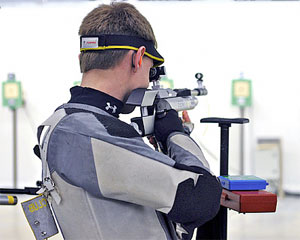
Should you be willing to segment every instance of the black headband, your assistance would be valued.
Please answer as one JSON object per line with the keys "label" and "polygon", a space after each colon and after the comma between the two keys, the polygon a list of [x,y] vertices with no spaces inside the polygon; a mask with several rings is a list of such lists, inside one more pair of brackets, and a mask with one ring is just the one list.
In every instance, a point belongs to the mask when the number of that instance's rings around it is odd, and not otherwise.
{"label": "black headband", "polygon": [[153,42],[140,37],[124,35],[91,35],[85,36],[85,35],[80,37],[80,51],[82,52],[89,51],[93,51],[113,49],[124,49],[133,50],[137,51],[142,45],[146,47],[145,55],[153,60],[154,67],[161,65],[164,61],[163,57],[159,54],[155,47]]}

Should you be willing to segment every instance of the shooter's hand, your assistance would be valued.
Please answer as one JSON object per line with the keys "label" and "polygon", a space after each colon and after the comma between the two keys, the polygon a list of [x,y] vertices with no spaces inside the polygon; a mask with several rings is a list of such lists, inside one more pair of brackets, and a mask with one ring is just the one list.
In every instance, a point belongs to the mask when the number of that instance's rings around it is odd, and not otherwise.
{"label": "shooter's hand", "polygon": [[156,140],[162,144],[162,145],[166,150],[166,142],[169,135],[174,132],[184,132],[184,129],[182,125],[182,121],[178,116],[178,114],[176,110],[171,109],[163,116],[165,117],[156,117],[154,125],[154,133]]}

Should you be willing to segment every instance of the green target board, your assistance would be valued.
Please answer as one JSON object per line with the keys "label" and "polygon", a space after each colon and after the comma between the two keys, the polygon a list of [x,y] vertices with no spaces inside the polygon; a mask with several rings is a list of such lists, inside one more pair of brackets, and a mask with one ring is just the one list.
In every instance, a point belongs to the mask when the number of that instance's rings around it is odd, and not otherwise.
{"label": "green target board", "polygon": [[16,109],[22,106],[23,105],[22,94],[21,82],[15,80],[15,75],[13,74],[8,74],[8,79],[7,81],[2,83],[2,102],[3,106],[5,106],[9,107],[13,109]]}
{"label": "green target board", "polygon": [[245,79],[236,79],[232,81],[232,105],[243,107],[248,107],[252,105],[252,85],[251,80]]}
{"label": "green target board", "polygon": [[165,88],[169,88],[173,89],[174,87],[174,82],[173,80],[166,77],[162,77],[160,80],[160,84]]}

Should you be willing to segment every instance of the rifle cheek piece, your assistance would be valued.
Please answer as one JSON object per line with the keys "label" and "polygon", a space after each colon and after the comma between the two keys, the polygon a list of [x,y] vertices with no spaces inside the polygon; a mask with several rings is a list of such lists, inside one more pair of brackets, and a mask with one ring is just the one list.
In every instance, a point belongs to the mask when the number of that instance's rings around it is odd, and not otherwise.
{"label": "rifle cheek piece", "polygon": [[121,108],[121,113],[124,114],[128,114],[132,113],[135,109],[136,106],[129,105],[125,103],[122,109]]}

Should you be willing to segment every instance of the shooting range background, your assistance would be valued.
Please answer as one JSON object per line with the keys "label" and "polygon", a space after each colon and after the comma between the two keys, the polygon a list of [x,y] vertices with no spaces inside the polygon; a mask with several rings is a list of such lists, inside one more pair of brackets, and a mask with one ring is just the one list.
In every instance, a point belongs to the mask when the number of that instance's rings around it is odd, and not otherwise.
{"label": "shooting range background", "polygon": [[[199,103],[196,109],[189,113],[196,126],[193,136],[213,154],[205,154],[210,159],[214,171],[218,174],[219,144],[219,128],[214,124],[198,124],[201,118],[214,116],[234,118],[239,116],[239,109],[231,105],[231,80],[239,77],[242,71],[245,78],[252,79],[253,89],[253,107],[246,108],[245,115],[250,119],[250,123],[245,125],[245,167],[248,174],[255,172],[253,164],[257,137],[277,137],[282,139],[284,167],[284,190],[300,192],[300,182],[298,176],[300,165],[299,135],[300,127],[298,123],[300,118],[299,84],[300,34],[298,30],[300,2],[247,2],[197,1],[193,2],[133,2],[140,11],[148,18],[154,29],[158,43],[158,49],[165,58],[165,64],[169,78],[173,79],[176,88],[185,87],[192,88],[196,87],[195,72],[204,73],[204,82],[209,92],[207,96],[199,97]],[[15,72],[17,80],[22,82],[25,105],[18,110],[18,167],[19,187],[34,183],[40,176],[40,161],[32,154],[32,148],[36,143],[36,127],[55,110],[55,108],[69,99],[69,89],[75,81],[80,81],[81,77],[78,60],[79,48],[78,31],[82,18],[100,2],[50,3],[43,4],[31,4],[3,5],[0,11],[0,25],[2,32],[0,43],[2,47],[0,58],[0,80],[6,81],[8,72]],[[12,111],[0,105],[0,152],[1,158],[0,185],[9,187],[12,183]],[[233,125],[230,130],[230,174],[239,174],[239,125]],[[133,116],[123,118],[128,120]]]}
{"label": "shooting range background", "polygon": [[[209,161],[214,172],[219,174],[220,131],[216,124],[199,124],[200,119],[206,117],[239,117],[239,109],[231,105],[231,81],[240,77],[242,71],[245,78],[252,80],[253,94],[252,107],[245,109],[245,117],[250,118],[250,123],[245,125],[245,174],[255,174],[254,160],[258,137],[281,138],[283,150],[283,187],[286,192],[300,193],[300,182],[299,178],[300,160],[299,136],[300,130],[300,85],[299,81],[300,43],[299,23],[300,19],[300,2],[243,2],[221,1],[165,2],[143,2],[131,1],[148,19],[152,25],[158,42],[158,49],[165,58],[165,64],[169,78],[173,79],[176,88],[186,87],[191,88],[196,87],[195,72],[204,73],[204,84],[208,90],[208,96],[199,97],[199,103],[196,109],[190,112],[191,119],[196,124],[193,136],[200,145],[206,148],[205,154]],[[49,3],[39,4],[0,4],[0,27],[1,31],[0,78],[2,82],[7,80],[7,74],[11,72],[16,73],[16,79],[22,82],[25,105],[18,110],[18,187],[33,186],[41,176],[41,164],[38,158],[34,156],[32,149],[36,142],[36,128],[42,122],[61,104],[69,100],[69,88],[73,86],[73,82],[81,79],[78,60],[79,48],[78,30],[83,17],[101,2]],[[12,112],[0,104],[0,187],[12,187]],[[239,125],[233,125],[230,130],[230,174],[239,174]],[[128,121],[133,115],[123,118]]]}

